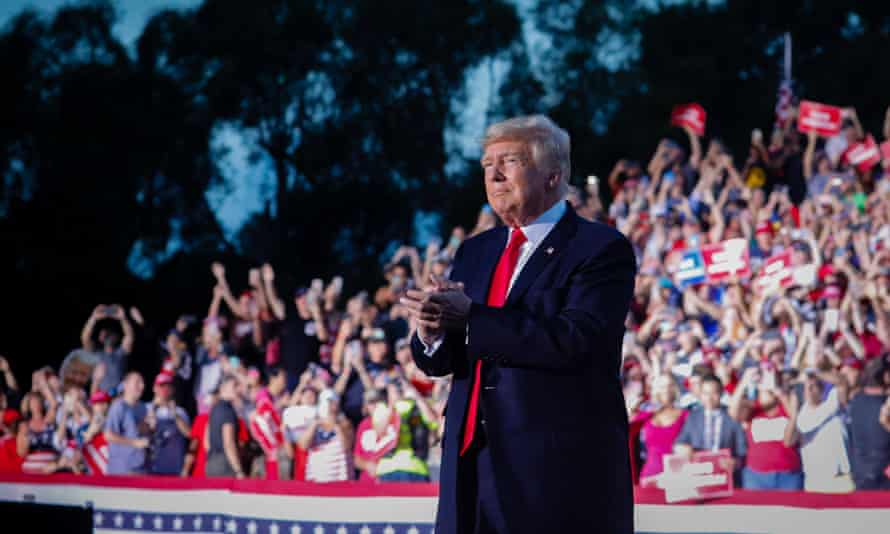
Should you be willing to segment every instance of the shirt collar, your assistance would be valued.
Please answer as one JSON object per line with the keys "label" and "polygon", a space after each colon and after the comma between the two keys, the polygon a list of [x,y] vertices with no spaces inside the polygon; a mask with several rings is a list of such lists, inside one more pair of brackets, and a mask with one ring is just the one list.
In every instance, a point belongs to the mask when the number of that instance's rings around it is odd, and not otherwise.
{"label": "shirt collar", "polygon": [[543,241],[555,225],[563,216],[566,212],[566,202],[562,198],[532,222],[520,228],[530,244],[536,245]]}

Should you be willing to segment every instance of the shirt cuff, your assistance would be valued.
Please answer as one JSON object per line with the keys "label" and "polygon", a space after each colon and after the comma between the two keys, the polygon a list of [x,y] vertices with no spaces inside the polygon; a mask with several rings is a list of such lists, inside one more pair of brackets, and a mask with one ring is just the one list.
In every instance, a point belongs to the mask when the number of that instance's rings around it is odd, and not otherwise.
{"label": "shirt cuff", "polygon": [[424,354],[429,357],[433,356],[442,344],[444,340],[444,336],[439,337],[439,338],[428,345],[419,334],[418,339],[424,348]]}

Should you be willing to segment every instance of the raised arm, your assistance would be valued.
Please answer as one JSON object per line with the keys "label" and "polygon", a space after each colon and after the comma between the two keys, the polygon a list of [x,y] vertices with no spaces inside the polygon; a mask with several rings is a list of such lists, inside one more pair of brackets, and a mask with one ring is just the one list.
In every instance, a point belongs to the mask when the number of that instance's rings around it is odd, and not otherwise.
{"label": "raised arm", "polygon": [[121,342],[121,349],[127,354],[132,353],[135,338],[132,326],[122,306],[116,303],[113,307],[113,318],[118,321],[121,327],[123,335]]}
{"label": "raised arm", "polygon": [[262,266],[261,271],[266,297],[273,315],[279,320],[284,320],[285,316],[285,306],[283,301],[279,297],[274,286],[275,275],[274,270],[270,264],[267,263]]}
{"label": "raised arm", "polygon": [[95,351],[95,345],[92,338],[93,331],[96,323],[99,320],[106,317],[104,305],[97,305],[89,317],[84,326],[81,333],[81,341],[82,347],[86,350],[91,351]]}
{"label": "raised arm", "polygon": [[689,127],[684,125],[683,129],[687,135],[690,145],[690,155],[689,162],[692,167],[697,170],[699,169],[701,162],[702,151],[700,137]]}
{"label": "raised arm", "polygon": [[813,164],[814,152],[817,139],[817,135],[816,132],[811,130],[807,136],[807,145],[803,155],[803,174],[806,179],[810,179],[815,174]]}

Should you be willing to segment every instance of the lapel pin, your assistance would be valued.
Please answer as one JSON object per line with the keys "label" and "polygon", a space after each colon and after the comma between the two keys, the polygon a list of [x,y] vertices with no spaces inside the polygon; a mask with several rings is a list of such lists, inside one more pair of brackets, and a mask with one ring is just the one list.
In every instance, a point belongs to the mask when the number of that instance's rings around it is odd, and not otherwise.
{"label": "lapel pin", "polygon": [[549,255],[552,255],[554,251],[554,249],[553,247],[549,247],[546,249],[546,253]]}

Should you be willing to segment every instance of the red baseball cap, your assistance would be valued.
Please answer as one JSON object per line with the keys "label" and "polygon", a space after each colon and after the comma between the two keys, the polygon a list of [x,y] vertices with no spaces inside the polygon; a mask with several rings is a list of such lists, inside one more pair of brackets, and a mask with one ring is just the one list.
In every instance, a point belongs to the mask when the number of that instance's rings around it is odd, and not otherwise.
{"label": "red baseball cap", "polygon": [[90,396],[89,401],[90,404],[105,403],[111,403],[111,396],[106,392],[101,390],[97,390]]}
{"label": "red baseball cap", "polygon": [[154,385],[165,385],[173,383],[173,378],[172,374],[165,372],[160,372],[154,380]]}
{"label": "red baseball cap", "polygon": [[20,419],[21,419],[21,414],[17,410],[13,409],[8,409],[3,412],[2,421],[4,426],[10,426]]}

